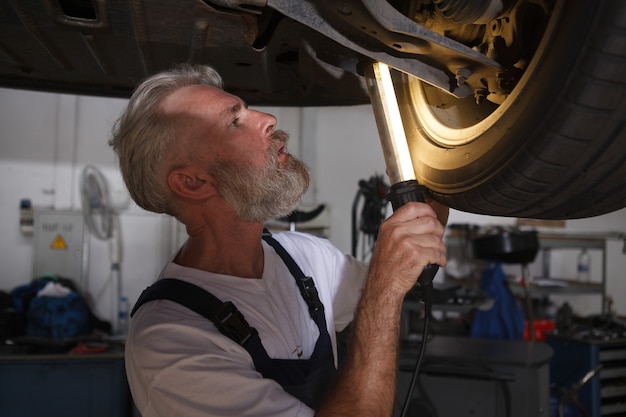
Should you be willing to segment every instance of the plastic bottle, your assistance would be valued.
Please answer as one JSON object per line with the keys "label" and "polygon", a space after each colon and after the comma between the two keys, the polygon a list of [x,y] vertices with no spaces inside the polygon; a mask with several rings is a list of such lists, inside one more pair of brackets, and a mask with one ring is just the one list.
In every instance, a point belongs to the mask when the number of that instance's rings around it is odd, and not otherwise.
{"label": "plastic bottle", "polygon": [[119,301],[118,318],[118,333],[121,335],[127,335],[128,331],[129,309],[129,305],[128,300],[126,296],[121,296]]}
{"label": "plastic bottle", "polygon": [[586,282],[590,282],[590,256],[586,248],[584,248],[578,257],[577,266],[577,278],[579,281]]}

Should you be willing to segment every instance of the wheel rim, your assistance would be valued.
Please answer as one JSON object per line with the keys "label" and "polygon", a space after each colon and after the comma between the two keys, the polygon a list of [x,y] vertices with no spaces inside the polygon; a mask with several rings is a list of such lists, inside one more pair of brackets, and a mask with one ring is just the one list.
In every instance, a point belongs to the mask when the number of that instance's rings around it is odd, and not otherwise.
{"label": "wheel rim", "polygon": [[405,107],[403,117],[408,116],[417,120],[422,131],[431,143],[442,148],[450,148],[467,145],[480,139],[484,133],[493,127],[507,113],[526,87],[534,72],[538,70],[541,56],[547,53],[546,47],[556,28],[555,16],[558,16],[563,6],[563,2],[559,1],[552,12],[552,16],[527,68],[517,84],[501,105],[485,101],[479,106],[473,97],[456,98],[411,76],[403,75],[403,81],[408,91],[409,100],[412,104],[408,110]]}

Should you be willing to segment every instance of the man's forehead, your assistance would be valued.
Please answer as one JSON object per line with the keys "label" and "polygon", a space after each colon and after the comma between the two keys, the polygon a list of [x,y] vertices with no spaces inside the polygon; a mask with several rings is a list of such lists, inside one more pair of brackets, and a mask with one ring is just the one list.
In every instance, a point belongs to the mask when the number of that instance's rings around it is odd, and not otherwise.
{"label": "man's forehead", "polygon": [[200,111],[206,114],[206,112],[213,112],[219,114],[241,102],[239,98],[217,87],[206,85],[192,85],[180,88],[166,97],[163,101],[161,107],[165,113],[175,113],[183,111],[188,112]]}

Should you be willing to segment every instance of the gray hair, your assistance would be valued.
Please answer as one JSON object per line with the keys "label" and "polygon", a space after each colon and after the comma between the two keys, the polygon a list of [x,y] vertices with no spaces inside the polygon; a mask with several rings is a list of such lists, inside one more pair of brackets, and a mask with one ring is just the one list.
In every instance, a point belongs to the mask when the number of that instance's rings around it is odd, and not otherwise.
{"label": "gray hair", "polygon": [[120,169],[124,180],[132,198],[141,208],[158,213],[174,214],[168,202],[168,192],[164,182],[160,175],[161,162],[164,154],[177,133],[178,126],[174,120],[164,116],[160,109],[161,102],[172,93],[184,87],[194,85],[207,85],[223,89],[223,83],[220,75],[210,66],[194,66],[186,64],[180,64],[168,71],[157,73],[143,81],[134,91],[124,112],[114,125],[109,144],[117,154]]}

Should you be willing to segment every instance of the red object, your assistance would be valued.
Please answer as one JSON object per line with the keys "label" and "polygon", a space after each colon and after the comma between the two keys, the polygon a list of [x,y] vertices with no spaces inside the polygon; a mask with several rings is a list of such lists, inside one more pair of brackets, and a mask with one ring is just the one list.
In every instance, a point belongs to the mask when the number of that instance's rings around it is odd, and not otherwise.
{"label": "red object", "polygon": [[[546,337],[546,334],[554,330],[555,326],[555,322],[552,320],[533,320],[535,339],[537,341],[545,341]],[[525,323],[524,336],[524,340],[530,340],[528,321],[526,319]]]}
{"label": "red object", "polygon": [[83,354],[100,353],[104,352],[108,350],[108,345],[101,343],[96,343],[85,342],[77,344],[73,349],[71,349],[70,353],[77,354]]}

